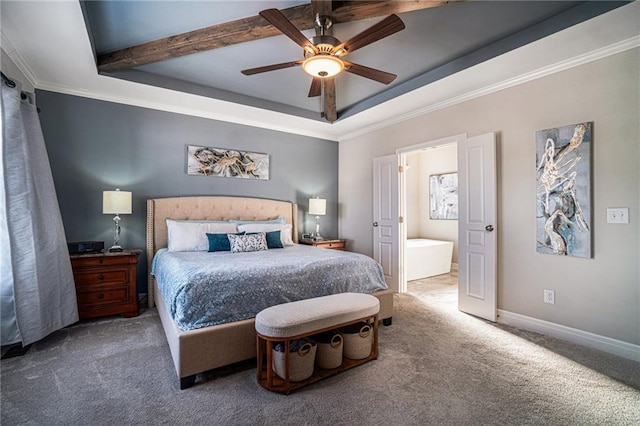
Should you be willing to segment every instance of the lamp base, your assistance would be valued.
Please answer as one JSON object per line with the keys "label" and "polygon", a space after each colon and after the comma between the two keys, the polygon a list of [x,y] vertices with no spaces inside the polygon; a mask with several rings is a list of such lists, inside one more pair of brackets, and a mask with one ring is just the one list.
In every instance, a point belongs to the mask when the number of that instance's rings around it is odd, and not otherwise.
{"label": "lamp base", "polygon": [[123,248],[119,245],[114,245],[107,250],[110,252],[122,252],[123,250]]}
{"label": "lamp base", "polygon": [[316,216],[316,222],[315,233],[314,231],[311,235],[311,238],[315,241],[321,241],[325,239],[320,235],[319,229],[320,227],[320,217],[318,216]]}

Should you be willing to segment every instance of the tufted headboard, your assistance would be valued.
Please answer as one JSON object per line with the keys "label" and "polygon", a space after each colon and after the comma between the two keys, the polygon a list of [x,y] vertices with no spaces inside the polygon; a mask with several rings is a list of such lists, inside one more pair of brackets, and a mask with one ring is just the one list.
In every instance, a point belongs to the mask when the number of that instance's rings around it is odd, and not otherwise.
{"label": "tufted headboard", "polygon": [[166,219],[187,220],[227,220],[231,219],[246,220],[266,220],[284,216],[287,223],[292,225],[292,235],[294,242],[298,243],[297,218],[297,204],[283,201],[255,198],[220,196],[196,196],[192,197],[179,197],[151,199],[147,200],[147,245],[148,277],[148,298],[149,308],[155,305],[153,279],[151,272],[152,260],[157,250],[167,247],[167,230]]}

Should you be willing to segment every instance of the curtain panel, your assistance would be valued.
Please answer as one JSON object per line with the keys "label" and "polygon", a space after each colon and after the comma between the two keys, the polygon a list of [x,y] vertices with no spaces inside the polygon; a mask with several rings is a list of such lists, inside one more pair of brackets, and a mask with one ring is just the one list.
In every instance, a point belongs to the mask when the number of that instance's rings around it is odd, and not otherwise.
{"label": "curtain panel", "polygon": [[2,302],[2,345],[21,342],[24,346],[39,340],[51,333],[78,320],[75,288],[63,225],[43,136],[36,107],[34,94],[21,92],[20,86],[4,76],[1,86],[2,95],[2,187],[0,191],[0,278]]}

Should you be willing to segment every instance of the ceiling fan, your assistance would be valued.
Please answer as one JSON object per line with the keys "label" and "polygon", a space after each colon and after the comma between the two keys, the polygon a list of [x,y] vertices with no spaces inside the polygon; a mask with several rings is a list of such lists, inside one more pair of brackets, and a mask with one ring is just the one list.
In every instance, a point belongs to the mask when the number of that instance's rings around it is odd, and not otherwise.
{"label": "ceiling fan", "polygon": [[309,40],[279,9],[269,9],[261,11],[259,15],[285,35],[303,48],[304,59],[243,70],[241,72],[246,75],[252,75],[301,65],[304,71],[313,77],[308,96],[314,97],[323,95],[324,106],[321,115],[331,123],[337,119],[335,91],[335,76],[344,71],[364,77],[385,84],[390,84],[397,76],[393,74],[347,61],[343,59],[346,55],[404,29],[405,25],[397,15],[393,14],[344,42],[339,40],[331,35],[332,21],[330,15],[331,9],[327,10],[326,4],[332,2],[311,2],[315,3],[319,12],[315,14],[316,35]]}

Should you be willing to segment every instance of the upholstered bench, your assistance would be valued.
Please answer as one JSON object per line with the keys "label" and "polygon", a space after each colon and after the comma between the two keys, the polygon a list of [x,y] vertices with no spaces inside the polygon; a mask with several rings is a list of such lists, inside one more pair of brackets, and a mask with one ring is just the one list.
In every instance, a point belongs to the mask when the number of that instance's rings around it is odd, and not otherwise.
{"label": "upholstered bench", "polygon": [[[355,293],[340,293],[331,295],[287,303],[270,307],[258,313],[255,319],[255,327],[257,334],[257,377],[260,384],[269,390],[288,393],[293,390],[377,358],[378,352],[378,322],[379,302],[378,298],[367,294]],[[363,359],[354,360],[345,358],[339,367],[325,370],[317,368],[309,378],[296,382],[290,381],[290,345],[292,341],[357,323],[363,321],[371,324],[373,331],[373,341],[370,355]],[[272,351],[277,343],[284,345],[285,378],[281,378],[274,372]]]}

